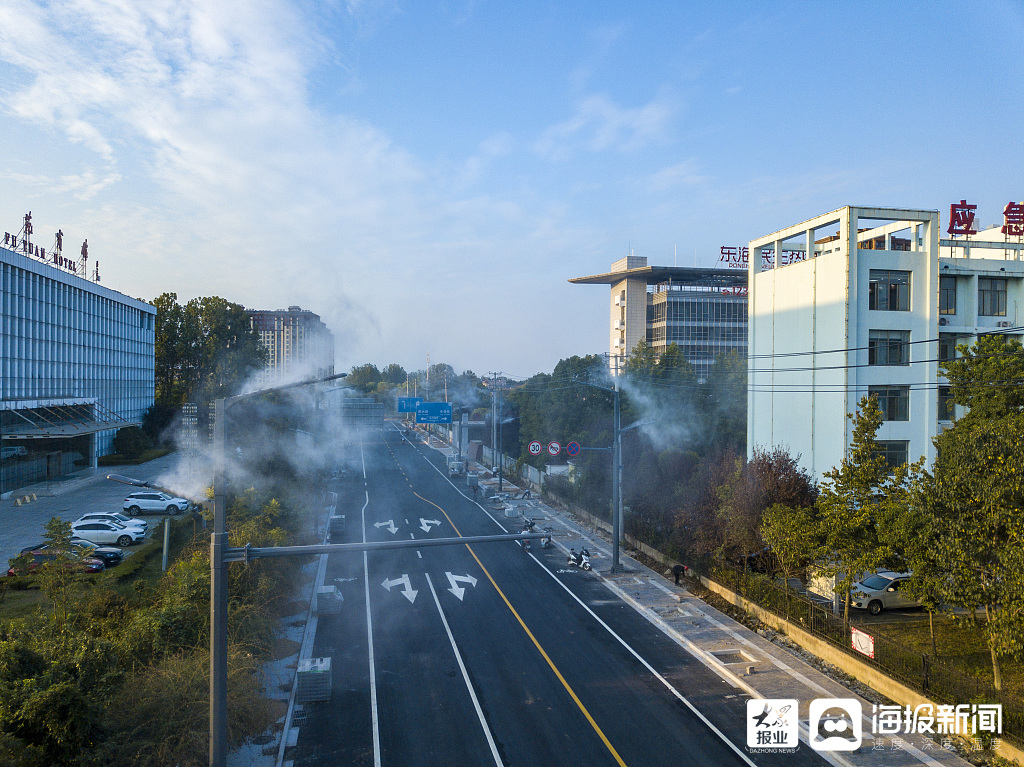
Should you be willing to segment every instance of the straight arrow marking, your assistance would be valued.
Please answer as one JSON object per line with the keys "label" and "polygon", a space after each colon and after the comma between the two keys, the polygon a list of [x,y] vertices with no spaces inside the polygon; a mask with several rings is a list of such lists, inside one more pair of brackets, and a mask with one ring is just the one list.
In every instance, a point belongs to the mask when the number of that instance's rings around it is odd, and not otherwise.
{"label": "straight arrow marking", "polygon": [[477,583],[477,579],[469,575],[461,576],[449,572],[444,573],[452,586],[448,590],[462,602],[464,598],[465,588],[458,586],[458,582],[467,583],[474,588]]}
{"label": "straight arrow marking", "polygon": [[418,592],[412,589],[410,579],[408,574],[404,574],[400,577],[395,579],[385,579],[381,585],[390,592],[392,587],[399,585],[404,585],[402,592],[405,597],[413,604]]}

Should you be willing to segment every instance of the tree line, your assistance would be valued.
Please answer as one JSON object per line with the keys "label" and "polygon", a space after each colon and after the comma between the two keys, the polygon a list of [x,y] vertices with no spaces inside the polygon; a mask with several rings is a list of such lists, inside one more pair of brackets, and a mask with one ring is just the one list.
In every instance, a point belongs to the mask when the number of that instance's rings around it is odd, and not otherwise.
{"label": "tree line", "polygon": [[882,569],[914,573],[906,585],[909,594],[920,601],[929,613],[934,654],[934,613],[961,608],[970,623],[980,622],[990,653],[994,688],[1003,689],[1000,659],[1024,654],[1024,416],[1024,350],[1019,342],[997,335],[984,335],[973,346],[959,345],[957,358],[939,364],[950,385],[950,399],[966,411],[933,440],[938,454],[931,469],[925,467],[924,459],[894,467],[888,466],[874,438],[883,418],[875,397],[865,397],[851,418],[855,426],[847,458],[825,476],[815,505],[777,505],[766,513],[760,530],[787,572],[813,561],[827,574],[834,575],[848,615],[852,586],[861,574]]}

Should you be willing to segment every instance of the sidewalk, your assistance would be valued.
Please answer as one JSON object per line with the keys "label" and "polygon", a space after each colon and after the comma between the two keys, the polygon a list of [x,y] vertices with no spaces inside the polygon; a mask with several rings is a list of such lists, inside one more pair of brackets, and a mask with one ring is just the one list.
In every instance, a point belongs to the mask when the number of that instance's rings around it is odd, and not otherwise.
{"label": "sidewalk", "polygon": [[[872,703],[802,660],[795,654],[732,619],[694,595],[620,551],[621,573],[611,574],[611,545],[593,530],[581,526],[568,512],[554,509],[537,499],[517,502],[523,515],[532,517],[542,530],[561,528],[573,535],[568,544],[577,549],[582,545],[589,549],[594,573],[609,590],[736,689],[737,705],[745,706],[745,699],[798,699],[800,706],[801,748],[808,748],[808,708],[811,700],[821,698],[857,699],[863,713],[863,743],[856,752],[822,752],[823,757],[832,764],[844,767],[898,767],[924,764],[930,767],[968,767],[969,763],[924,735],[872,736]],[[432,441],[430,446],[445,454],[451,450]],[[557,546],[567,553],[569,547],[554,539]],[[750,755],[756,759],[756,749]]]}
{"label": "sidewalk", "polygon": [[10,497],[0,500],[0,505],[7,503],[14,505],[15,500],[34,493],[38,497],[52,497],[65,494],[93,484],[106,478],[107,474],[123,474],[131,476],[133,472],[159,473],[173,465],[177,455],[173,452],[142,464],[133,464],[102,466],[95,468],[84,468],[53,480],[46,480],[19,488],[11,492]]}

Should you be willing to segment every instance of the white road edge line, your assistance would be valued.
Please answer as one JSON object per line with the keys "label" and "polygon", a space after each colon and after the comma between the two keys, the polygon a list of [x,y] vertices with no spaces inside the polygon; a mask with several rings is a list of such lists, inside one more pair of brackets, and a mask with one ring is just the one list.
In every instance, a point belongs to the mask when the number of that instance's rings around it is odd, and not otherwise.
{"label": "white road edge line", "polygon": [[497,748],[469,676],[463,660],[440,603],[429,573],[425,573],[428,584],[460,669],[465,683],[494,760],[496,767],[504,767]]}
{"label": "white road edge line", "polygon": [[[370,599],[367,551],[363,551],[364,591],[366,610],[368,645],[368,659],[371,697],[371,713],[373,737],[374,759],[374,767],[381,767],[381,754],[376,682],[374,648]],[[361,513],[362,543],[366,543],[366,523],[365,512],[369,502],[368,489]],[[363,475],[366,479],[366,472],[365,457],[362,445],[360,446]]]}
{"label": "white road edge line", "polygon": [[[754,698],[763,699],[762,695],[750,685],[746,683],[715,660],[710,655],[694,645],[677,632],[654,613],[634,600],[604,577],[595,571],[594,574],[600,578],[610,590],[633,607],[652,623],[683,648],[732,686],[742,689]],[[835,767],[853,767],[851,762],[839,756],[837,752],[827,752],[823,751],[818,754]],[[711,727],[722,736],[725,741],[736,750],[736,746],[723,735],[695,708],[673,688],[666,681],[665,684],[705,721]],[[942,767],[911,745],[908,751],[922,762],[932,767]],[[421,452],[417,451],[426,462],[461,495],[457,486]],[[496,519],[477,501],[467,498],[481,509],[502,531],[509,531]],[[574,532],[568,524],[556,516],[553,521],[561,525],[569,532]],[[530,556],[536,560],[548,573],[555,577],[531,552]],[[557,547],[567,552],[567,548],[559,542],[554,541]],[[604,624],[586,605],[580,602],[597,620]],[[607,555],[607,549],[603,549],[602,546],[592,544],[596,549],[600,550]],[[813,688],[818,686],[809,679],[807,681]],[[701,616],[713,621],[710,617],[701,612]],[[564,583],[558,581],[562,586],[568,590]],[[741,757],[746,758],[741,752],[737,750]],[[804,735],[804,740],[808,741],[808,735]],[[807,724],[802,726],[807,732]],[[573,597],[580,601],[574,593]],[[646,661],[640,660],[646,665]],[[665,680],[659,675],[659,679]],[[632,652],[632,648],[628,648]]]}
{"label": "white road edge line", "polygon": [[679,700],[684,704],[716,735],[750,767],[757,767],[755,763],[702,713],[644,658],[585,603],[559,578],[531,552],[529,556],[623,647],[632,655]]}

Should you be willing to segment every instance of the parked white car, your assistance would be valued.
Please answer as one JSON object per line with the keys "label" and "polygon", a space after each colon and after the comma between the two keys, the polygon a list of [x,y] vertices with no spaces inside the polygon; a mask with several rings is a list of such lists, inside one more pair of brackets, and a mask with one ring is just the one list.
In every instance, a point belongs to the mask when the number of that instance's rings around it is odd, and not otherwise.
{"label": "parked white car", "polygon": [[881,571],[858,582],[854,583],[851,590],[851,607],[865,609],[872,615],[878,615],[886,609],[897,609],[921,606],[919,602],[907,596],[903,589],[913,573],[897,573],[889,571]]}
{"label": "parked white car", "polygon": [[75,536],[99,543],[110,543],[125,547],[140,542],[145,539],[145,532],[138,528],[131,528],[104,521],[89,521],[72,524],[72,531]]}
{"label": "parked white car", "polygon": [[171,514],[187,511],[192,503],[186,499],[178,497],[159,491],[151,490],[132,493],[125,498],[122,509],[133,516],[145,511],[156,512],[164,512]]}
{"label": "parked white car", "polygon": [[133,518],[117,512],[95,512],[84,514],[72,524],[77,524],[89,521],[106,521],[126,527],[137,527],[144,531],[148,530],[148,522],[140,519]]}

